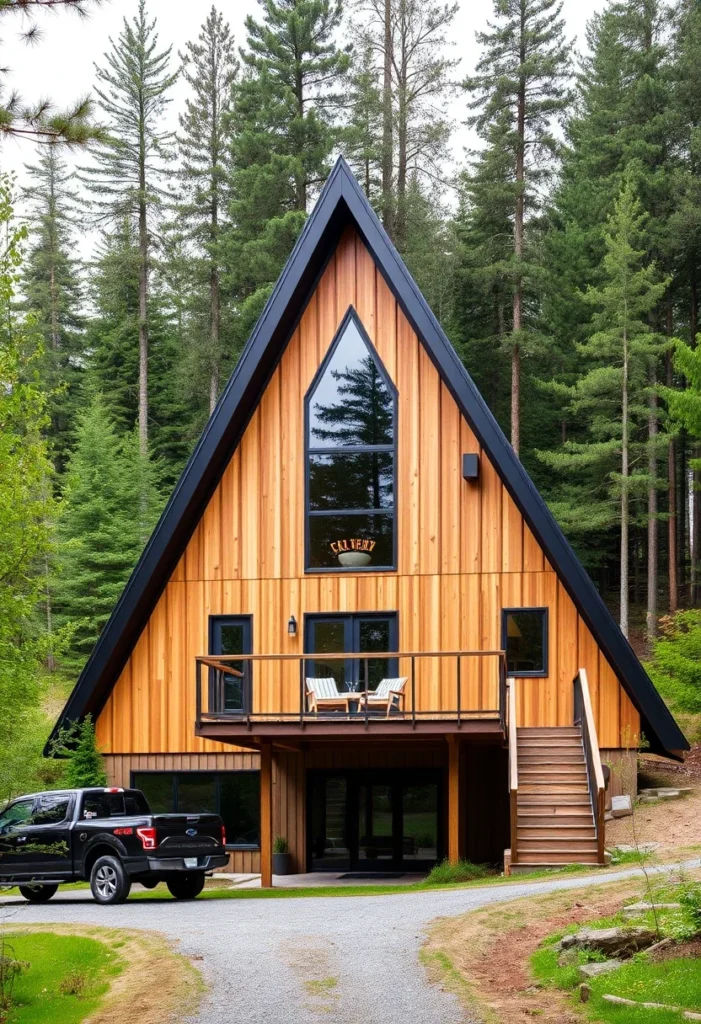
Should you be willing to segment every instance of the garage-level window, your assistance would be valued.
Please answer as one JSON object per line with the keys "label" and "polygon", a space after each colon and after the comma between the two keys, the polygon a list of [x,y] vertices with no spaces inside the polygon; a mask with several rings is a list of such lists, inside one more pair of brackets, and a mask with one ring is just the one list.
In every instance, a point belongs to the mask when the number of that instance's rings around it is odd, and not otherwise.
{"label": "garage-level window", "polygon": [[528,608],[526,609],[504,609],[502,625],[502,647],[506,653],[508,676],[547,676],[548,618],[548,608]]}
{"label": "garage-level window", "polygon": [[260,792],[258,771],[214,772],[140,772],[132,772],[132,786],[143,791],[154,813],[215,813],[221,816],[226,829],[228,847],[248,849],[258,849],[260,841]]}

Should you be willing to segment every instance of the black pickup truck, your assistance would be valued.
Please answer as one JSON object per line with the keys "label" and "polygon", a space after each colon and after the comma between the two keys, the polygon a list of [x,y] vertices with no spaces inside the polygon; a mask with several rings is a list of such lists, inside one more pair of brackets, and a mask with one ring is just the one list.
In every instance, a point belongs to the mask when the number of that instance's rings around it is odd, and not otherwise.
{"label": "black pickup truck", "polygon": [[225,828],[219,816],[212,814],[152,814],[144,794],[137,790],[111,787],[54,791],[22,796],[12,801],[0,813],[0,886],[18,885],[23,896],[31,902],[45,902],[53,896],[61,883],[89,880],[95,901],[106,904],[124,902],[134,881],[153,889],[162,880],[176,899],[193,899],[203,890],[206,873],[227,863]]}

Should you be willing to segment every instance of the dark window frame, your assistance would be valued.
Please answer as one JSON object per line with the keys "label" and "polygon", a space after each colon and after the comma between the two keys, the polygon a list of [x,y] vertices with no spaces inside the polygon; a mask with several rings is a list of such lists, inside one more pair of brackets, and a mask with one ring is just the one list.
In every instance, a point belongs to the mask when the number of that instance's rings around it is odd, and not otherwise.
{"label": "dark window frame", "polygon": [[[147,769],[130,769],[130,788],[134,789],[138,788],[135,784],[135,775],[173,775],[173,800],[174,806],[178,806],[178,775],[192,776],[205,775],[215,775],[215,801],[218,809],[215,813],[219,814],[221,806],[221,776],[260,775],[260,769],[216,770],[196,769],[192,770],[164,769],[153,770]],[[225,849],[235,851],[260,851],[260,844],[236,844],[228,841],[228,835]],[[169,813],[186,813],[184,812],[174,811]]]}
{"label": "dark window frame", "polygon": [[[359,622],[367,620],[385,620],[389,622],[390,644],[390,653],[393,647],[398,651],[399,639],[399,615],[397,610],[365,612],[361,611],[347,612],[324,612],[304,613],[303,641],[305,654],[313,653],[310,648],[313,624],[320,621],[335,621],[344,623],[344,643],[347,644],[350,637],[351,650],[338,653],[348,653],[348,659],[344,662],[346,674],[360,682],[359,666],[352,664],[360,659],[352,657],[359,652],[356,648],[356,640],[359,636]],[[398,673],[398,659],[389,659],[388,674],[396,677]],[[305,676],[309,669],[305,664]],[[313,666],[314,662],[308,663]],[[352,667],[348,668],[350,662]]]}
{"label": "dark window frame", "polygon": [[508,653],[507,657],[507,678],[543,678],[549,676],[549,607],[534,607],[528,606],[526,607],[511,607],[502,609],[502,624],[501,629],[502,651],[507,652],[508,633],[507,635],[508,617],[511,614],[536,613],[541,615],[542,629],[543,661],[543,670],[509,671],[508,666]]}
{"label": "dark window frame", "polygon": [[[253,614],[215,614],[208,617],[208,654],[215,656],[222,653],[216,649],[216,628],[226,625],[242,625],[244,629],[244,654],[253,654]],[[243,707],[240,712],[242,716],[248,713],[252,706],[252,662],[248,661],[244,663],[244,671],[248,675],[244,680],[243,695]],[[214,706],[215,669],[209,668],[209,704],[210,708]]]}
{"label": "dark window frame", "polygon": [[[305,563],[305,574],[385,572],[396,572],[398,560],[397,524],[398,446],[398,391],[352,304],[348,308],[334,337],[327,353],[312,380],[304,399],[305,519],[304,555]],[[392,422],[393,444],[377,446],[354,446],[331,448],[315,448],[309,444],[310,417],[309,410],[312,397],[340,343],[347,327],[352,320],[372,356],[385,383],[392,396],[393,406]],[[348,454],[373,451],[388,452],[393,455],[393,509],[358,509],[310,510],[310,455],[326,455],[344,452]],[[375,516],[382,515],[392,518],[392,564],[379,566],[311,566],[311,518],[335,515]]]}

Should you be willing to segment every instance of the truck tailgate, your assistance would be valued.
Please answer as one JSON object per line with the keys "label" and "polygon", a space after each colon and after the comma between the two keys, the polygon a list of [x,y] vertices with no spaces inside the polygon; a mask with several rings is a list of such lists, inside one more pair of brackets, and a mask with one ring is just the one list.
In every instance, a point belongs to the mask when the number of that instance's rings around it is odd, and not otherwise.
{"label": "truck tailgate", "polygon": [[153,824],[156,829],[157,847],[160,856],[196,856],[207,852],[212,853],[216,847],[222,847],[222,827],[220,818],[214,814],[159,814],[153,816]]}

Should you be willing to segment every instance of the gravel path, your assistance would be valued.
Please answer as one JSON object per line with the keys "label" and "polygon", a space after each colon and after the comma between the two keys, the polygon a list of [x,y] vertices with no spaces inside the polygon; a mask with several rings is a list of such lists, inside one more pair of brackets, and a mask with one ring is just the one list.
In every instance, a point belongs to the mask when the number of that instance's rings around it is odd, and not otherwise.
{"label": "gravel path", "polygon": [[[99,907],[85,891],[68,892],[39,908],[10,897],[0,899],[0,918],[9,926],[23,922],[65,923],[155,929],[178,941],[178,950],[195,958],[211,987],[194,1024],[316,1024],[327,1020],[339,1024],[465,1024],[466,1016],[454,996],[428,983],[418,957],[426,926],[438,916],[452,916],[493,903],[607,882],[641,873],[636,868],[620,872],[459,890],[362,897],[200,901],[179,904],[169,901],[136,901],[113,907]],[[695,859],[684,866],[699,867],[701,862]]]}

